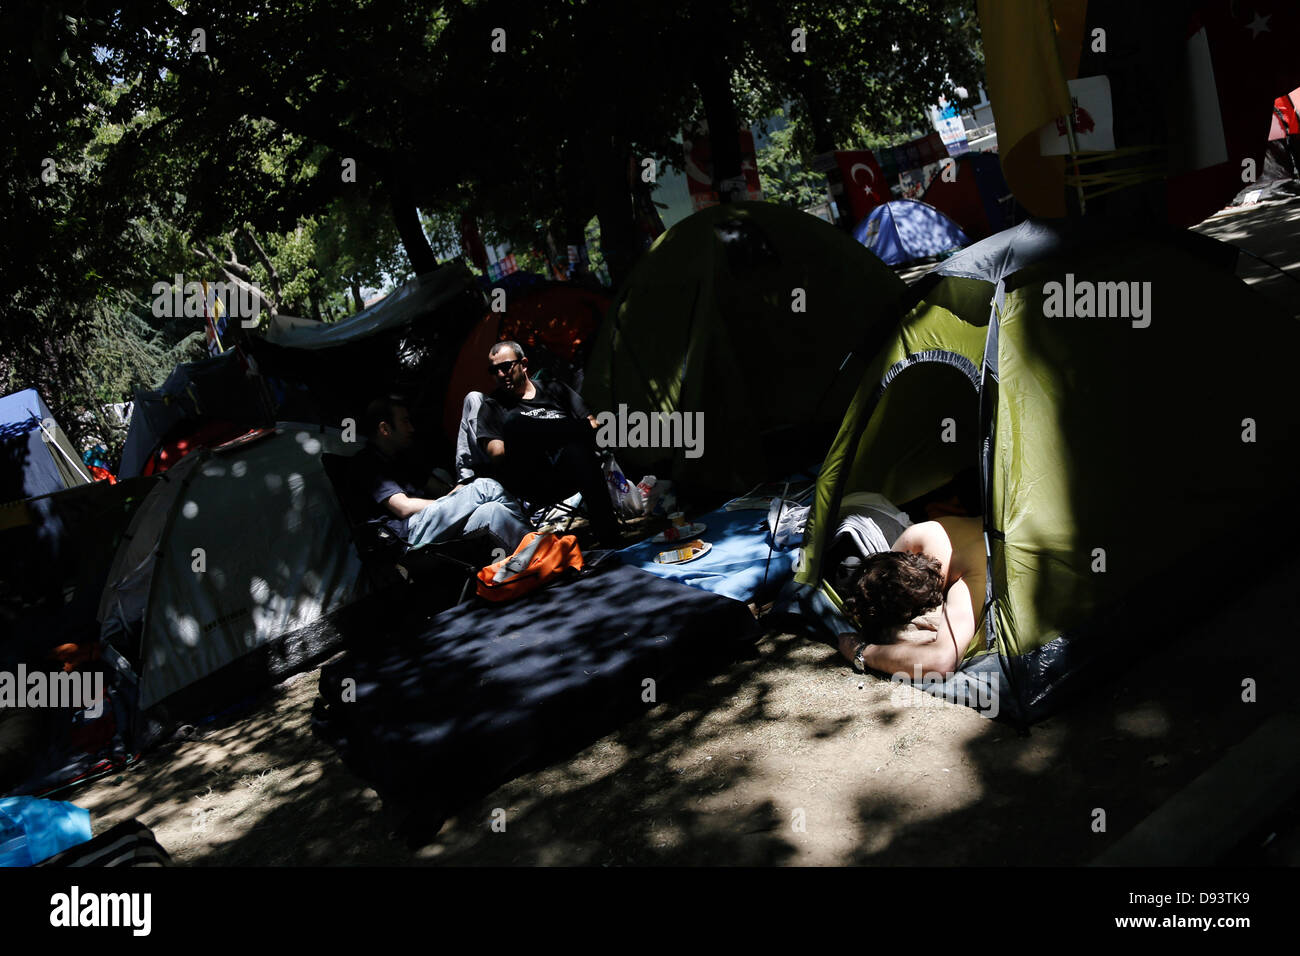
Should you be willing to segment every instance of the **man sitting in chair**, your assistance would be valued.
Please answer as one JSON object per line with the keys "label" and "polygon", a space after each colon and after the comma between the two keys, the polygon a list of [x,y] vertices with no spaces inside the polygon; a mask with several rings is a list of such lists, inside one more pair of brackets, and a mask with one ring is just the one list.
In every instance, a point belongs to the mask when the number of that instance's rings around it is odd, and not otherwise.
{"label": "man sitting in chair", "polygon": [[552,504],[580,491],[599,543],[612,547],[619,542],[618,525],[595,450],[596,420],[588,412],[579,395],[562,383],[553,381],[540,386],[529,378],[527,356],[516,341],[497,342],[489,352],[489,365],[500,387],[482,402],[475,428],[478,444],[507,488],[536,505]]}
{"label": "man sitting in chair", "polygon": [[406,459],[414,443],[414,430],[407,405],[396,399],[380,398],[368,404],[363,423],[368,445],[351,460],[353,485],[369,499],[375,516],[412,549],[486,528],[512,551],[530,530],[518,502],[496,481],[485,477],[461,483],[442,495],[429,493],[436,479],[421,484]]}

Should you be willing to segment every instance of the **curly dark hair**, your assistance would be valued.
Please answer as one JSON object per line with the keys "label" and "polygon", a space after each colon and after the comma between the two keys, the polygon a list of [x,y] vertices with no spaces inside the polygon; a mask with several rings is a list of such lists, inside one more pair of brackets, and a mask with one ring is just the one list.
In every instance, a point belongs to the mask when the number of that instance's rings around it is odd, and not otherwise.
{"label": "curly dark hair", "polygon": [[886,551],[870,555],[863,563],[863,571],[854,588],[854,592],[845,600],[845,609],[858,623],[863,632],[879,634],[905,625],[919,615],[942,604],[944,579],[941,562],[927,555],[907,552]]}

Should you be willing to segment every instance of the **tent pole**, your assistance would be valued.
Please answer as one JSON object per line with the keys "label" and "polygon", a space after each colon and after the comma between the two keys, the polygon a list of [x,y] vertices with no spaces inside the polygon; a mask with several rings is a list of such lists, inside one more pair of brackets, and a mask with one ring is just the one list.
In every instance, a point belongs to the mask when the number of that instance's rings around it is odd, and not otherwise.
{"label": "tent pole", "polygon": [[88,481],[93,481],[82,463],[75,460],[59,445],[54,435],[45,425],[38,415],[29,408],[27,408],[28,413],[37,421],[38,425],[46,439],[46,443],[56,448],[59,452],[69,463],[77,473]]}
{"label": "tent pole", "polygon": [[1078,194],[1079,207],[1081,216],[1086,214],[1086,201],[1079,166],[1078,155],[1079,151],[1073,118],[1073,104],[1070,111],[1066,117],[1066,127],[1070,153],[1070,159],[1074,167],[1076,189]]}

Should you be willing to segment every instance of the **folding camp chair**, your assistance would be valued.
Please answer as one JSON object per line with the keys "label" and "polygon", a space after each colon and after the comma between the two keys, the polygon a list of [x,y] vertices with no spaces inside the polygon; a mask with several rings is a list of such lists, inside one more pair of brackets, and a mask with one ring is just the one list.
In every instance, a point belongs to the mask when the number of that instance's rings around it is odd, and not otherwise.
{"label": "folding camp chair", "polygon": [[[478,571],[511,551],[499,537],[485,528],[454,538],[412,549],[377,518],[370,517],[363,508],[363,500],[354,493],[347,470],[349,461],[347,457],[324,453],[320,458],[341,505],[355,546],[373,586],[377,589],[414,583],[423,587],[435,586],[435,599],[448,605],[463,603],[468,598]],[[450,591],[443,593],[436,586],[450,584],[458,590],[458,596],[452,600]]]}
{"label": "folding camp chair", "polygon": [[[490,473],[491,461],[480,447],[477,438],[477,419],[484,397],[482,392],[470,391],[464,399],[457,439],[456,470],[457,480],[464,482],[471,481],[474,477]],[[590,519],[588,513],[582,502],[580,493],[561,500],[548,502],[540,501],[525,502],[525,511],[531,524],[538,526],[566,521],[571,524],[574,518]],[[615,516],[621,528],[624,523],[616,511]]]}

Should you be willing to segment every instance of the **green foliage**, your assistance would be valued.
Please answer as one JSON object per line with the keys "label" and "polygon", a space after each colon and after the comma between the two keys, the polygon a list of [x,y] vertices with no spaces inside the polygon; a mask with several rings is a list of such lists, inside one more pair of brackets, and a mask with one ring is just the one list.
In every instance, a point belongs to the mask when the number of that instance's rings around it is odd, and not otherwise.
{"label": "green foliage", "polygon": [[[747,94],[751,121],[791,105],[795,124],[794,148],[806,159],[831,148],[876,147],[901,132],[928,127],[924,111],[942,95],[953,99],[956,85],[975,89],[983,69],[973,0],[765,0],[735,3],[737,22],[771,24],[769,28],[743,30],[734,60]],[[806,30],[806,52],[793,52],[791,32],[795,27]]]}
{"label": "green foliage", "polygon": [[[803,209],[826,200],[827,196],[826,176],[808,168],[793,146],[798,129],[790,124],[769,133],[769,142],[758,150],[757,161],[765,199],[796,208]],[[779,110],[777,116],[784,116]]]}
{"label": "green foliage", "polygon": [[[195,319],[157,319],[145,308],[155,281],[235,276],[258,285],[277,311],[335,321],[354,310],[361,289],[386,288],[412,276],[419,229],[399,234],[398,223],[420,222],[437,259],[460,255],[460,216],[471,215],[488,241],[511,242],[520,266],[547,272],[541,255],[548,231],[559,243],[573,241],[600,211],[610,249],[590,240],[593,273],[630,262],[613,219],[629,211],[622,168],[633,155],[681,169],[677,133],[701,114],[700,67],[724,61],[741,122],[788,108],[791,121],[759,155],[766,190],[775,201],[805,206],[822,196],[821,179],[805,167],[816,151],[874,144],[897,130],[924,125],[923,109],[958,83],[974,90],[980,66],[973,0],[730,0],[709,6],[626,4],[614,14],[595,0],[538,0],[445,4],[406,0],[303,0],[270,6],[251,0],[189,0],[185,3],[109,4],[93,0],[18,0],[8,5],[0,52],[8,66],[0,103],[6,138],[0,148],[0,222],[22,225],[0,233],[0,385],[39,387],[77,441],[79,412],[156,382],[176,359],[192,356],[200,329]],[[507,55],[489,51],[491,29],[507,29]],[[790,50],[790,29],[807,29],[807,53]],[[190,49],[194,28],[205,30],[207,50]],[[357,164],[354,183],[339,174],[345,159]],[[58,179],[42,179],[50,159]]]}

